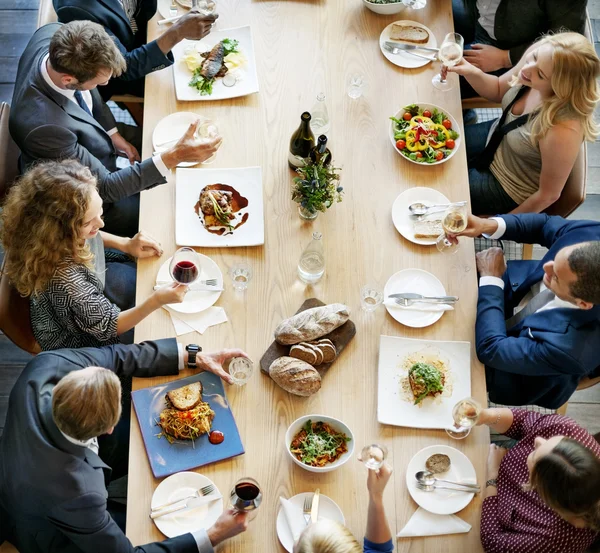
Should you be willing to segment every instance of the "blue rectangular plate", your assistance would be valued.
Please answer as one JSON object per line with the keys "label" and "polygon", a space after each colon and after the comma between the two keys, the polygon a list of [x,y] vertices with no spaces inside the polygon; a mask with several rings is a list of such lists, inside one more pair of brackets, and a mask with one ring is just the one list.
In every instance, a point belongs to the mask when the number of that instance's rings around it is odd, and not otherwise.
{"label": "blue rectangular plate", "polygon": [[[143,389],[132,392],[132,400],[141,430],[146,451],[155,477],[164,477],[177,472],[188,470],[243,454],[244,450],[235,420],[227,401],[222,380],[211,372],[203,372],[187,378],[177,380],[161,385]],[[223,432],[225,439],[221,444],[215,445],[210,443],[206,434],[195,440],[194,448],[191,441],[182,441],[171,444],[163,437],[157,437],[161,430],[156,424],[161,411],[166,408],[165,394],[169,391],[199,381],[203,384],[202,400],[209,404],[215,415],[211,429]]]}

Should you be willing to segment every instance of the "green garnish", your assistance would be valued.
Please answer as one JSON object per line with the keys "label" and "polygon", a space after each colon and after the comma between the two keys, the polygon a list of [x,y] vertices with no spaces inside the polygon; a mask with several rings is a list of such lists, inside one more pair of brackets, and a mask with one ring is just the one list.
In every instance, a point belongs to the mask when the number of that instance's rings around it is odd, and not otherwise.
{"label": "green garnish", "polygon": [[202,67],[200,66],[194,70],[192,78],[188,84],[192,87],[197,89],[201,95],[211,95],[213,91],[213,84],[215,80],[214,78],[210,79],[205,78],[201,75],[201,71]]}
{"label": "green garnish", "polygon": [[239,52],[238,48],[239,44],[239,41],[235,39],[231,39],[227,38],[221,41],[222,46],[223,44],[224,50],[224,54],[225,56],[231,53],[235,53]]}
{"label": "green garnish", "polygon": [[419,106],[415,104],[412,104],[405,107],[404,108],[405,111],[410,113],[412,117],[419,115]]}
{"label": "green garnish", "polygon": [[232,230],[235,228],[231,224],[229,219],[227,215],[223,210],[215,199],[212,193],[208,192],[210,198],[213,205],[215,216],[220,223],[228,228],[228,230]]}
{"label": "green garnish", "polygon": [[290,449],[296,456],[300,460],[307,465],[318,466],[323,465],[323,457],[332,463],[339,455],[338,448],[344,443],[352,440],[344,434],[333,431],[329,426],[322,422],[317,422],[313,424],[309,419],[302,428],[306,435],[297,448],[293,448],[290,444]]}
{"label": "green garnish", "polygon": [[409,369],[409,376],[413,381],[416,386],[411,385],[414,394],[414,388],[416,387],[420,392],[415,398],[414,404],[417,405],[426,397],[431,393],[442,392],[444,388],[442,380],[443,374],[435,367],[427,363],[418,362]]}

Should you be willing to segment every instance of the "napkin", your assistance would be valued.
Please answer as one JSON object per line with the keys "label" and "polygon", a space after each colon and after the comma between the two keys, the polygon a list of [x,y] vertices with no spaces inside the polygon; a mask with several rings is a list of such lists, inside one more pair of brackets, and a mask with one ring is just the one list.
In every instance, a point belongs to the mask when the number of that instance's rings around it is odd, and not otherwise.
{"label": "napkin", "polygon": [[387,307],[400,309],[403,310],[409,310],[429,312],[437,312],[454,310],[454,306],[447,304],[435,304],[423,302],[416,302],[406,307],[398,304],[392,299],[386,299],[384,303]]}
{"label": "napkin", "polygon": [[280,496],[280,502],[284,515],[286,521],[294,542],[296,542],[306,527],[306,523],[304,519],[303,512],[299,506],[295,505],[288,500]]}
{"label": "napkin", "polygon": [[167,306],[162,307],[169,313],[177,336],[195,331],[202,334],[210,327],[222,323],[227,322],[228,319],[224,309],[221,307],[211,307],[198,313],[182,313],[176,312]]}
{"label": "napkin", "polygon": [[470,531],[471,525],[454,515],[441,515],[432,513],[420,507],[419,507],[405,526],[397,535],[397,537],[416,537],[440,535],[465,533]]}

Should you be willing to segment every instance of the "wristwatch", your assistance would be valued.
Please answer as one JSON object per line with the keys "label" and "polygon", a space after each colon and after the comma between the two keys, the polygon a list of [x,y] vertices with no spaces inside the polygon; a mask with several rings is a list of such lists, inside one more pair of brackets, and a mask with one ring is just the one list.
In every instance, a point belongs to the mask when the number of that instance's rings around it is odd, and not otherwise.
{"label": "wristwatch", "polygon": [[188,344],[185,348],[188,353],[188,359],[187,364],[188,368],[197,368],[196,359],[197,354],[203,350],[199,345],[195,344]]}
{"label": "wristwatch", "polygon": [[497,488],[497,480],[495,477],[494,479],[490,479],[486,481],[486,489],[488,486],[492,486]]}

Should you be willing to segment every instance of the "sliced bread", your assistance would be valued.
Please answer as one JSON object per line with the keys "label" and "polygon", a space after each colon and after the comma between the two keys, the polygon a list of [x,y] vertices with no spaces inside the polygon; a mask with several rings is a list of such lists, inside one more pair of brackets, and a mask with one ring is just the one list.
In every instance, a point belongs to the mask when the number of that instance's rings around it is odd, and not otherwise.
{"label": "sliced bread", "polygon": [[336,348],[331,340],[326,338],[310,342],[308,343],[311,345],[318,348],[323,354],[323,363],[329,363],[333,361],[337,356],[337,352]]}
{"label": "sliced bread", "polygon": [[289,356],[303,361],[311,365],[315,365],[317,360],[317,354],[313,348],[301,343],[302,344],[293,345],[290,349]]}
{"label": "sliced bread", "polygon": [[393,41],[397,41],[408,42],[418,44],[426,44],[429,40],[429,32],[422,27],[411,25],[399,24],[395,23],[392,27],[390,38]]}
{"label": "sliced bread", "polygon": [[167,398],[175,409],[182,411],[190,410],[197,406],[201,402],[202,396],[202,384],[199,382],[195,382],[188,385],[171,391],[166,394]]}
{"label": "sliced bread", "polygon": [[442,221],[440,220],[424,220],[414,222],[413,226],[414,234],[415,238],[427,239],[439,237],[443,232]]}

